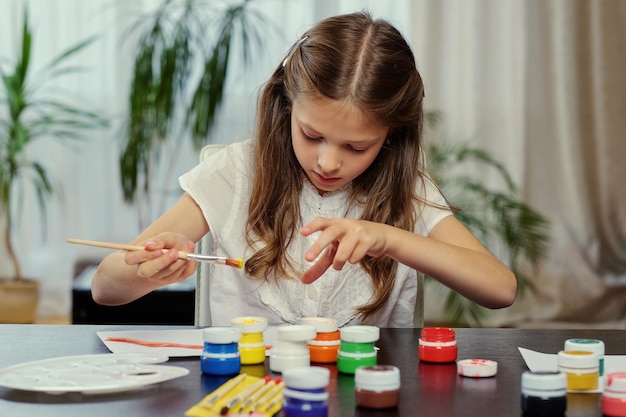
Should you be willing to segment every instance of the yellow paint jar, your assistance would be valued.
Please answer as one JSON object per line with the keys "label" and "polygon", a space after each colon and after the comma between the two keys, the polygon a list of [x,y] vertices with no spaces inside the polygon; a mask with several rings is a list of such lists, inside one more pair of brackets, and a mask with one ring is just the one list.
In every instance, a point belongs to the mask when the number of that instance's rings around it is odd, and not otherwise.
{"label": "yellow paint jar", "polygon": [[241,331],[241,339],[239,342],[239,349],[242,365],[252,365],[264,363],[266,356],[266,352],[263,333],[268,326],[268,320],[263,317],[255,317],[250,316],[231,319],[231,326],[237,328]]}
{"label": "yellow paint jar", "polygon": [[566,375],[567,379],[567,389],[574,391],[582,390],[580,391],[594,390],[598,388],[599,376],[599,364],[597,354],[587,351],[578,351],[564,350],[559,352],[557,357],[558,365],[558,370]]}

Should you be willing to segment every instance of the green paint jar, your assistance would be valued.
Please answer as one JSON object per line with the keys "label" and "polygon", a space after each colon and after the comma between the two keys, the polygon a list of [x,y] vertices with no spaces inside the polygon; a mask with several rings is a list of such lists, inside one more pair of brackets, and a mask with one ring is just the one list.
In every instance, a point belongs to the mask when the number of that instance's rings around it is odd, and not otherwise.
{"label": "green paint jar", "polygon": [[337,368],[339,372],[350,374],[354,374],[357,368],[361,366],[373,366],[377,364],[377,349],[374,344],[380,338],[380,330],[377,326],[358,325],[353,326],[347,326],[340,329],[341,340],[337,360]]}

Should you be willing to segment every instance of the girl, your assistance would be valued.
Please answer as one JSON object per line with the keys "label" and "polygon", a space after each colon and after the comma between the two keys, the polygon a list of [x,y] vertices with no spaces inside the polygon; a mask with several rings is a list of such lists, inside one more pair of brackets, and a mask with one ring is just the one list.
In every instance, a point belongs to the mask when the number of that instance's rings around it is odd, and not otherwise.
{"label": "girl", "polygon": [[185,195],[133,241],[145,251],[113,253],[102,261],[91,283],[95,302],[109,305],[128,303],[161,286],[185,279],[195,272],[195,262],[176,259],[178,250],[194,252],[194,244],[210,231],[214,239],[213,254],[246,260],[244,269],[213,266],[210,282],[210,306],[213,325],[228,325],[234,316],[266,316],[271,324],[296,323],[303,315],[335,318],[340,326],[359,323],[388,327],[412,327],[418,271],[431,276],[466,297],[488,308],[508,307],[516,297],[516,277],[500,262],[454,217],[448,204],[425,170],[422,151],[423,84],[407,42],[392,25],[362,12],[325,19],[306,32],[292,47],[260,92],[254,139],[230,145],[179,178]]}

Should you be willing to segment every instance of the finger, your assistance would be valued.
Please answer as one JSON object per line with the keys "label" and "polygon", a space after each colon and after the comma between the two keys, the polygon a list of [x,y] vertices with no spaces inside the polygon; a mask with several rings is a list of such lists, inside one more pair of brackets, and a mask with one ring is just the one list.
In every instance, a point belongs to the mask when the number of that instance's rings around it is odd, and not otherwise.
{"label": "finger", "polygon": [[355,264],[360,262],[367,254],[369,250],[369,246],[360,243],[356,248],[355,247],[347,260],[350,264]]}
{"label": "finger", "polygon": [[137,271],[136,269],[137,276],[141,277],[142,278],[147,278],[151,277],[155,273],[154,269],[150,267],[150,263],[148,262],[144,262],[137,265]]}
{"label": "finger", "polygon": [[323,275],[324,272],[332,265],[335,254],[335,248],[331,245],[322,255],[318,261],[310,268],[301,275],[301,281],[305,284],[309,284],[313,282]]}
{"label": "finger", "polygon": [[[163,253],[156,258],[139,263],[137,272],[138,276],[149,278],[154,276],[163,270],[170,267],[173,264],[178,261],[178,252],[175,250],[170,250]],[[174,266],[170,270],[170,272],[179,268],[185,263],[181,260],[180,265]]]}
{"label": "finger", "polygon": [[[346,234],[338,244],[334,258],[333,263],[333,268],[337,270],[341,270],[344,266],[346,262],[356,263],[352,261],[359,255],[355,256],[355,251],[359,248],[360,244],[360,240],[359,236],[352,234]],[[356,261],[360,260],[360,258]]]}
{"label": "finger", "polygon": [[[162,256],[164,253],[162,248],[147,247],[145,246],[143,247],[147,250],[126,251],[124,257],[125,263],[129,265],[138,265],[157,258]],[[159,245],[152,240],[151,245]]]}
{"label": "finger", "polygon": [[301,228],[300,231],[303,236],[308,236],[313,233],[317,231],[322,231],[332,224],[332,222],[330,219],[322,217],[316,217],[310,222],[306,225]]}
{"label": "finger", "polygon": [[343,235],[341,228],[334,226],[330,226],[322,232],[313,244],[309,248],[305,254],[305,260],[311,262],[315,260],[322,252],[325,248],[335,244],[342,239]]}

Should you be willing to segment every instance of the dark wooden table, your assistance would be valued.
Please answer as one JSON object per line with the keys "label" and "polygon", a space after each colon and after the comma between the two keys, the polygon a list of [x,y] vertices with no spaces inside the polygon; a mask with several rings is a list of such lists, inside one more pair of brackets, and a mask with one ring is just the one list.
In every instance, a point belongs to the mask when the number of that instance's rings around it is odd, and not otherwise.
{"label": "dark wooden table", "polygon": [[[517,347],[523,347],[541,352],[556,353],[567,338],[596,338],[605,341],[607,354],[624,354],[626,350],[626,333],[620,330],[547,330],[509,329],[457,329],[458,359],[483,358],[498,361],[498,373],[494,378],[476,379],[457,376],[456,364],[429,364],[418,361],[417,349],[420,329],[381,329],[378,362],[395,365],[401,369],[401,381],[400,406],[394,409],[379,411],[355,407],[353,376],[337,373],[335,365],[326,365],[331,370],[329,417],[359,416],[433,416],[496,417],[521,416],[520,397],[521,374],[527,369]],[[171,358],[170,363],[188,368],[190,375],[139,390],[112,394],[88,395],[74,393],[57,395],[0,388],[0,417],[101,417],[183,416],[185,411],[222,383],[224,379],[204,376],[200,371],[199,358],[190,358]],[[58,325],[6,325],[0,325],[0,368],[29,361],[62,356],[109,353],[96,334],[97,331],[159,328],[155,326]],[[567,417],[600,416],[600,394],[568,394]],[[244,367],[244,371],[256,376],[261,376],[268,372],[267,360],[265,366]],[[170,326],[166,328],[186,328]]]}

